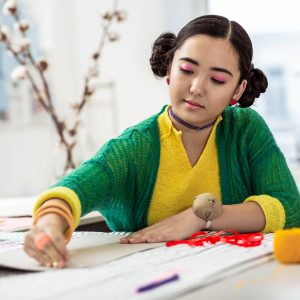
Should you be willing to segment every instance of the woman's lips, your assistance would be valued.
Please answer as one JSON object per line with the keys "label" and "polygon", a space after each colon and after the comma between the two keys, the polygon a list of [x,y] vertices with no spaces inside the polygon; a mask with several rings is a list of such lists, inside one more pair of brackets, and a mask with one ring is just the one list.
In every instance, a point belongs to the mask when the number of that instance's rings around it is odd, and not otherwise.
{"label": "woman's lips", "polygon": [[190,100],[184,100],[189,106],[193,107],[206,108],[204,106],[197,102]]}

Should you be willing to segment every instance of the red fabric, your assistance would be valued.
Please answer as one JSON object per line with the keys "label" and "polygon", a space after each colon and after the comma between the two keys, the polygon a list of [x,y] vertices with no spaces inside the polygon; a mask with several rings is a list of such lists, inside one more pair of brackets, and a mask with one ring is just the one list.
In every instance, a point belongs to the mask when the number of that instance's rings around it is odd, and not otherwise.
{"label": "red fabric", "polygon": [[[190,238],[186,240],[177,240],[166,242],[166,246],[169,247],[181,244],[185,244],[191,246],[202,246],[206,243],[211,244],[216,244],[217,242],[221,242],[239,246],[244,247],[252,247],[261,245],[261,243],[264,237],[261,233],[253,233],[241,234],[233,230],[228,231],[220,231],[210,235],[206,232],[203,231],[197,232],[190,236]],[[231,233],[232,235],[227,236],[221,235],[225,233]]]}

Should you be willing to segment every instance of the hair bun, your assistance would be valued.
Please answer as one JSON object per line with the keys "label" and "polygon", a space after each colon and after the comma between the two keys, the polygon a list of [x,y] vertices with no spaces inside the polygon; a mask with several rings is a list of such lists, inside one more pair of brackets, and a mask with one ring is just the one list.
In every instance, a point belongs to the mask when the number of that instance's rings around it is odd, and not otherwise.
{"label": "hair bun", "polygon": [[255,87],[256,87],[257,95],[255,95],[255,98],[259,96],[260,93],[264,93],[266,91],[268,84],[268,80],[267,82],[266,77],[264,74],[260,69],[254,68],[253,68],[249,75],[249,76],[248,80],[254,83]]}
{"label": "hair bun", "polygon": [[259,98],[260,94],[265,92],[268,86],[268,82],[266,77],[264,73],[259,69],[255,68],[252,67],[252,68],[249,74],[246,79],[247,79],[247,85],[245,90],[240,100],[239,101],[239,106],[242,107],[247,107],[251,106],[254,102],[255,98]]}
{"label": "hair bun", "polygon": [[168,56],[168,52],[172,49],[175,43],[176,36],[172,33],[168,32],[160,35],[155,41],[152,47],[152,53],[149,61],[150,61],[151,68],[155,76],[159,77],[163,77],[167,75],[168,68],[170,61],[170,57]]}

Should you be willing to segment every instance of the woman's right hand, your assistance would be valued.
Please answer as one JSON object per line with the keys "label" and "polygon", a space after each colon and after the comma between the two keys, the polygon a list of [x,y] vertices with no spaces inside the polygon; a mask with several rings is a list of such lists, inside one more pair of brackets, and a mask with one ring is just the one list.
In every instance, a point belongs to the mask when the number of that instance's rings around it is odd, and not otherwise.
{"label": "woman's right hand", "polygon": [[66,247],[65,240],[64,232],[67,226],[66,220],[54,213],[50,213],[43,216],[39,218],[37,222],[28,232],[25,237],[24,246],[24,251],[30,256],[37,260],[41,265],[49,267],[63,268],[70,257]]}

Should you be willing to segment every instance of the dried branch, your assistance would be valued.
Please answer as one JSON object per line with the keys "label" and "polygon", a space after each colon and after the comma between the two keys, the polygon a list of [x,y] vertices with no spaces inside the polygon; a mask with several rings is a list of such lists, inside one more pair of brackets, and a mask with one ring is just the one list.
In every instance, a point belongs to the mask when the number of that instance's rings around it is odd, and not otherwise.
{"label": "dried branch", "polygon": [[80,126],[79,116],[88,101],[94,92],[90,85],[92,78],[97,78],[99,74],[98,66],[101,56],[103,48],[107,42],[117,41],[118,37],[115,33],[109,30],[113,22],[120,22],[124,20],[126,16],[125,12],[117,10],[117,0],[113,1],[113,8],[111,12],[106,12],[102,17],[102,32],[97,50],[93,53],[92,58],[93,65],[88,71],[84,79],[84,83],[83,90],[80,102],[72,106],[76,116],[76,120],[71,128],[67,128],[66,121],[59,118],[56,108],[53,102],[51,92],[45,74],[48,68],[48,62],[45,60],[36,60],[32,53],[30,41],[27,36],[27,33],[30,28],[29,23],[20,18],[18,6],[15,0],[5,0],[3,6],[3,13],[12,16],[15,22],[15,26],[19,31],[21,38],[18,44],[11,39],[8,27],[0,25],[0,41],[13,56],[19,66],[13,71],[12,75],[13,79],[17,80],[28,79],[36,98],[45,110],[50,116],[53,122],[61,143],[66,152],[67,157],[62,175],[66,174],[70,170],[76,167],[72,151],[77,142],[78,127]]}

